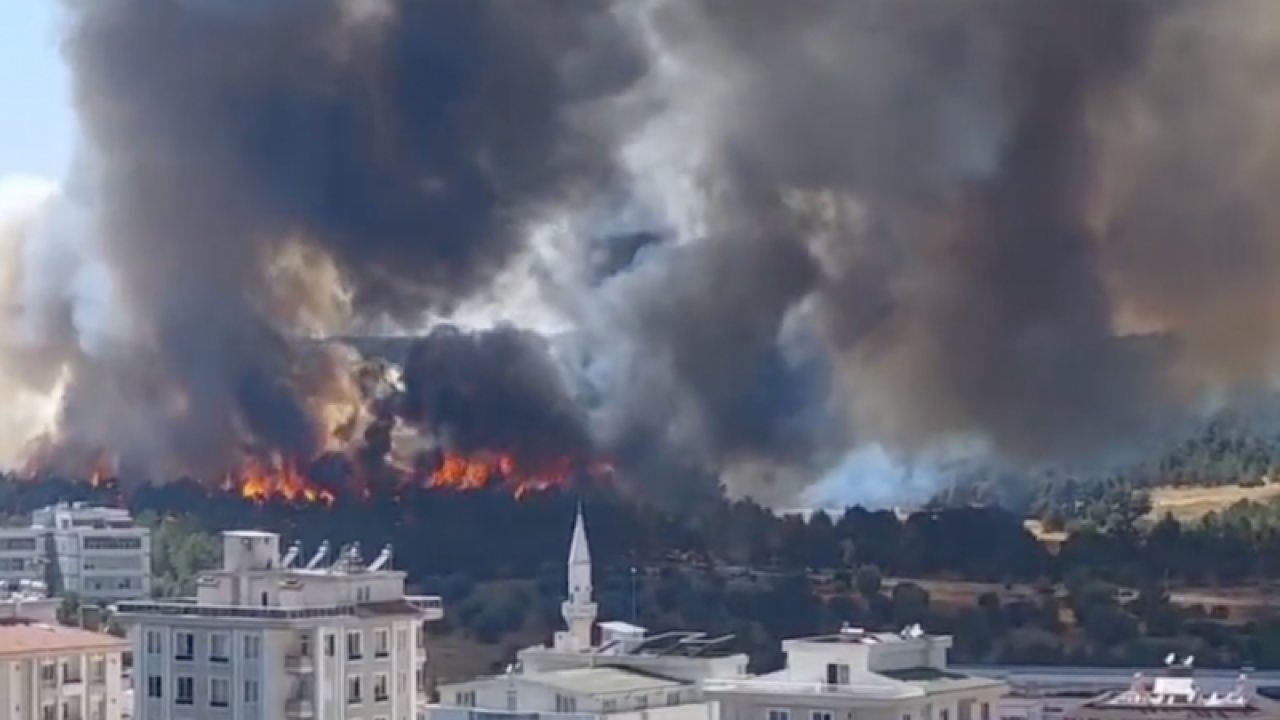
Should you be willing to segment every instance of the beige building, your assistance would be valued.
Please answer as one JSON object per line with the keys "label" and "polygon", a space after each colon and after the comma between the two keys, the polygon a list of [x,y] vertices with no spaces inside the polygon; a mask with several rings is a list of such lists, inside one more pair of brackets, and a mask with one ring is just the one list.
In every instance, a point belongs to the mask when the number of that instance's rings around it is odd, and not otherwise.
{"label": "beige building", "polygon": [[439,702],[423,706],[422,717],[431,720],[709,720],[716,720],[715,708],[703,698],[702,683],[711,677],[738,677],[746,674],[747,656],[727,650],[731,637],[710,637],[700,632],[680,631],[649,635],[645,628],[619,621],[596,623],[598,607],[594,601],[591,556],[584,519],[580,508],[570,538],[566,576],[566,597],[560,608],[566,629],[555,634],[550,644],[525,648],[517,653],[517,662],[503,675],[440,686]]}
{"label": "beige building", "polygon": [[25,620],[0,619],[0,716],[9,720],[120,720],[126,708],[122,690],[122,655],[129,648],[126,641],[109,635]]}
{"label": "beige building", "polygon": [[848,627],[833,635],[784,640],[785,669],[756,677],[717,679],[703,684],[705,697],[718,705],[720,720],[994,720],[994,709],[1007,688],[1004,682],[957,673],[946,666],[951,637],[927,635],[916,625],[897,633],[871,633]]}
{"label": "beige building", "polygon": [[298,545],[281,554],[277,534],[251,531],[223,532],[223,568],[199,577],[197,597],[183,600],[120,602],[116,616],[128,625],[133,643],[135,720],[412,720],[420,703],[425,659],[424,622],[441,618],[443,611],[438,597],[405,596],[405,573],[391,569],[389,548],[368,564],[361,558],[358,545],[347,546],[331,557],[326,543],[304,565]]}

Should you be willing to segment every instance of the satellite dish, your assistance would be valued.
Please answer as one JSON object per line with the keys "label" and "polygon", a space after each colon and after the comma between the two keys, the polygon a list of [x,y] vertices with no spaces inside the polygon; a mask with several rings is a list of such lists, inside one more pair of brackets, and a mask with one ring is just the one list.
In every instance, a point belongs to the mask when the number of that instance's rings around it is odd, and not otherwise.
{"label": "satellite dish", "polygon": [[1171,652],[1165,657],[1164,662],[1166,666],[1171,666],[1176,663],[1177,658],[1175,653]]}
{"label": "satellite dish", "polygon": [[1183,661],[1182,665],[1186,668],[1189,668],[1193,666],[1194,659],[1194,655],[1188,655]]}

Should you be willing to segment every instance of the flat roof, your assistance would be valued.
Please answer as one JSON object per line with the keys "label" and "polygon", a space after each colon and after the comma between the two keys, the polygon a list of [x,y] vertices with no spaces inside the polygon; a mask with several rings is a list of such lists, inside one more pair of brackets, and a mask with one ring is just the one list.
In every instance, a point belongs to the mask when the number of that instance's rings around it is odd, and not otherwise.
{"label": "flat roof", "polygon": [[688,684],[666,677],[619,667],[593,667],[561,670],[522,675],[522,679],[570,692],[589,695],[603,695],[679,688],[688,686]]}
{"label": "flat roof", "polygon": [[44,654],[76,650],[89,651],[124,651],[130,645],[126,640],[110,635],[74,628],[21,620],[2,620],[0,624],[0,657],[34,654]]}

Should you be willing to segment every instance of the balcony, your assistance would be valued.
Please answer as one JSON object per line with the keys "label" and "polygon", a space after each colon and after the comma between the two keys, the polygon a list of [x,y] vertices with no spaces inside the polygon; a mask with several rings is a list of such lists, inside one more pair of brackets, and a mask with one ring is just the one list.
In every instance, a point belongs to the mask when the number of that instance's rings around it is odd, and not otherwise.
{"label": "balcony", "polygon": [[311,699],[293,699],[286,701],[285,707],[285,716],[290,719],[303,720],[314,717],[314,708]]}
{"label": "balcony", "polygon": [[444,613],[443,602],[439,596],[406,596],[405,600],[412,606],[421,613],[423,620],[430,621],[437,621],[443,619]]}
{"label": "balcony", "polygon": [[292,653],[286,656],[285,661],[285,668],[287,673],[294,674],[301,674],[306,675],[314,672],[314,664],[312,658],[308,655]]}
{"label": "balcony", "polygon": [[710,698],[720,694],[744,694],[770,696],[791,696],[797,698],[824,696],[855,700],[897,701],[924,697],[924,692],[918,687],[904,683],[861,682],[845,684],[745,678],[741,679],[714,679],[704,682],[703,689]]}

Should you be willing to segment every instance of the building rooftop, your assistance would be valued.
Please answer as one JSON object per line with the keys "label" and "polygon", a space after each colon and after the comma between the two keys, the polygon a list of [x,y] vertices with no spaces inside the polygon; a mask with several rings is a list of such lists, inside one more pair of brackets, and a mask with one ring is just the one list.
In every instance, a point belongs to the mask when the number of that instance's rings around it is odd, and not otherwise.
{"label": "building rooftop", "polygon": [[1127,688],[1100,694],[1080,706],[1078,715],[1094,720],[1121,720],[1157,717],[1176,719],[1187,718],[1280,718],[1280,704],[1259,695],[1248,675],[1241,673],[1233,681],[1220,678],[1196,677],[1192,656],[1179,662],[1172,653],[1167,659],[1164,674],[1148,678],[1141,672],[1135,673]]}
{"label": "building rooftop", "polygon": [[128,641],[110,635],[56,625],[20,620],[0,620],[0,657],[63,652],[75,650],[92,651],[123,651],[128,649]]}
{"label": "building rooftop", "polygon": [[526,680],[567,692],[589,695],[604,695],[680,688],[687,684],[674,679],[658,675],[623,668],[609,667],[593,667],[552,671],[522,675]]}

